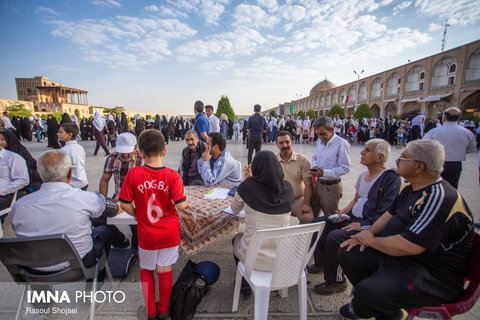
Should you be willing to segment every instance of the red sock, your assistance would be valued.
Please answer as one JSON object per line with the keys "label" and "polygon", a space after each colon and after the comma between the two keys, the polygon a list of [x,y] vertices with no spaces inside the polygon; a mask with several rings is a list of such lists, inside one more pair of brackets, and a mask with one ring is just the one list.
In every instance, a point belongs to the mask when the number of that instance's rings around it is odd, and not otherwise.
{"label": "red sock", "polygon": [[173,271],[171,269],[170,271],[162,273],[158,273],[159,285],[159,297],[158,312],[161,313],[166,313],[168,310],[168,305],[170,298],[172,290],[173,275]]}
{"label": "red sock", "polygon": [[151,315],[155,314],[156,310],[155,305],[155,287],[154,274],[152,270],[140,269],[140,277],[142,290],[144,298],[147,311],[147,315]]}

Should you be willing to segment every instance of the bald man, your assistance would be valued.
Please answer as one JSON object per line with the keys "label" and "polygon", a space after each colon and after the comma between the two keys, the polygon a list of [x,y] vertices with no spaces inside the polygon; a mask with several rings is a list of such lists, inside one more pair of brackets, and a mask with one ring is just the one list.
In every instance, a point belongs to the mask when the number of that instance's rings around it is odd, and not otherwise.
{"label": "bald man", "polygon": [[476,150],[475,136],[472,132],[458,125],[457,123],[461,116],[461,110],[452,106],[443,112],[443,125],[427,132],[423,139],[430,140],[435,140],[439,142],[443,145],[445,152],[445,161],[443,171],[441,177],[447,181],[457,190],[462,168],[462,161],[466,161],[466,154],[475,152]]}

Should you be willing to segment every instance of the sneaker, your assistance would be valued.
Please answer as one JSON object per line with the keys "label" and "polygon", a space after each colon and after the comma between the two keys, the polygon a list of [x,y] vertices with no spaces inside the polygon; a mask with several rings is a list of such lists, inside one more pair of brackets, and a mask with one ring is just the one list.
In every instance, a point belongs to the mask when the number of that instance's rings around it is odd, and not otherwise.
{"label": "sneaker", "polygon": [[323,283],[315,285],[313,289],[314,292],[320,295],[329,295],[345,291],[347,287],[347,286],[346,282],[334,282],[330,283],[324,282]]}
{"label": "sneaker", "polygon": [[340,315],[345,319],[358,319],[353,310],[352,304],[350,303],[348,303],[340,308],[339,311]]}
{"label": "sneaker", "polygon": [[321,266],[317,266],[314,264],[313,264],[306,267],[307,272],[311,274],[318,274],[322,272],[323,271],[323,267]]}

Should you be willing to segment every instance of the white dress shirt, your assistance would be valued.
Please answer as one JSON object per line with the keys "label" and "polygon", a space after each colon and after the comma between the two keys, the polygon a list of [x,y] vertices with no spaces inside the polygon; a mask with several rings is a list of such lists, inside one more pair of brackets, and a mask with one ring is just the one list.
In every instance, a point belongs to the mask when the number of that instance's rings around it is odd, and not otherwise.
{"label": "white dress shirt", "polygon": [[70,181],[70,185],[75,188],[82,188],[88,185],[88,182],[85,168],[85,164],[86,154],[83,147],[78,144],[76,140],[72,140],[66,142],[64,147],[60,149],[67,154],[71,158],[72,168],[72,177]]}
{"label": "white dress shirt", "polygon": [[18,154],[2,148],[0,151],[0,196],[4,196],[8,194],[13,193],[21,189],[29,184],[29,176],[27,166],[25,160]]}
{"label": "white dress shirt", "polygon": [[11,129],[9,128],[15,129],[15,128],[12,124],[9,118],[10,117],[4,116],[2,117],[1,118],[1,119],[3,122],[6,129]]}
{"label": "white dress shirt", "polygon": [[477,151],[476,146],[475,137],[473,133],[467,129],[459,126],[456,122],[450,121],[446,121],[442,126],[433,129],[427,132],[423,139],[431,140],[435,140],[439,142],[443,145],[445,152],[445,161],[466,161],[466,153],[472,153]]}
{"label": "white dress shirt", "polygon": [[333,120],[334,124],[334,132],[337,133],[341,133],[342,129],[342,127],[336,127],[339,126],[343,126],[343,121],[339,118],[340,119],[335,119]]}
{"label": "white dress shirt", "polygon": [[326,145],[323,145],[320,139],[317,139],[317,143],[315,151],[312,157],[312,167],[317,166],[323,169],[323,176],[318,179],[331,180],[338,179],[343,175],[350,171],[350,145],[346,140],[335,134],[333,135]]}
{"label": "white dress shirt", "polygon": [[208,119],[210,126],[210,132],[220,132],[220,124],[219,120],[216,116],[212,114]]}
{"label": "white dress shirt", "polygon": [[75,188],[63,182],[44,182],[39,190],[23,197],[17,201],[12,208],[12,226],[17,237],[27,237],[49,235],[65,233],[73,243],[80,257],[83,258],[86,254],[92,250],[93,246],[91,223],[90,218],[96,218],[101,216],[106,206],[106,202],[105,197],[97,193],[88,192]]}

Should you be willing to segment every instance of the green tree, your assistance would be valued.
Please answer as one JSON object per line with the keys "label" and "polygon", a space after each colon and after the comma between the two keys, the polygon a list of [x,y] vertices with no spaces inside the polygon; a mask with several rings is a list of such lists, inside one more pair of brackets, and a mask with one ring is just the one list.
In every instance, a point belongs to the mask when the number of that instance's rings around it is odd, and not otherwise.
{"label": "green tree", "polygon": [[13,116],[23,117],[25,116],[30,117],[28,116],[33,116],[32,112],[25,107],[25,105],[21,104],[17,104],[12,106],[8,106],[4,109],[9,112],[9,117],[12,118],[13,118]]}
{"label": "green tree", "polygon": [[275,110],[272,110],[271,112],[270,110],[269,117],[273,117],[277,118],[278,116]]}
{"label": "green tree", "polygon": [[227,96],[222,95],[219,101],[218,102],[217,110],[215,115],[219,118],[223,113],[226,114],[229,119],[234,120],[236,117],[235,113],[233,109]]}
{"label": "green tree", "polygon": [[357,109],[354,113],[354,117],[355,119],[372,118],[373,116],[372,112],[370,108],[367,103],[363,103],[359,105]]}
{"label": "green tree", "polygon": [[119,106],[117,106],[113,108],[104,108],[104,114],[114,114],[119,115],[126,110],[124,109],[126,108]]}
{"label": "green tree", "polygon": [[338,114],[341,119],[343,119],[345,118],[345,114],[343,109],[337,104],[335,104],[330,110],[327,115],[332,118],[336,115],[334,114]]}
{"label": "green tree", "polygon": [[296,114],[297,118],[299,116],[302,120],[305,119],[305,115],[306,115],[304,111],[302,110],[301,110]]}
{"label": "green tree", "polygon": [[311,109],[306,112],[306,117],[307,115],[310,119],[314,119],[316,117],[315,112]]}
{"label": "green tree", "polygon": [[62,113],[58,112],[53,112],[51,113],[50,113],[59,123],[62,119]]}

